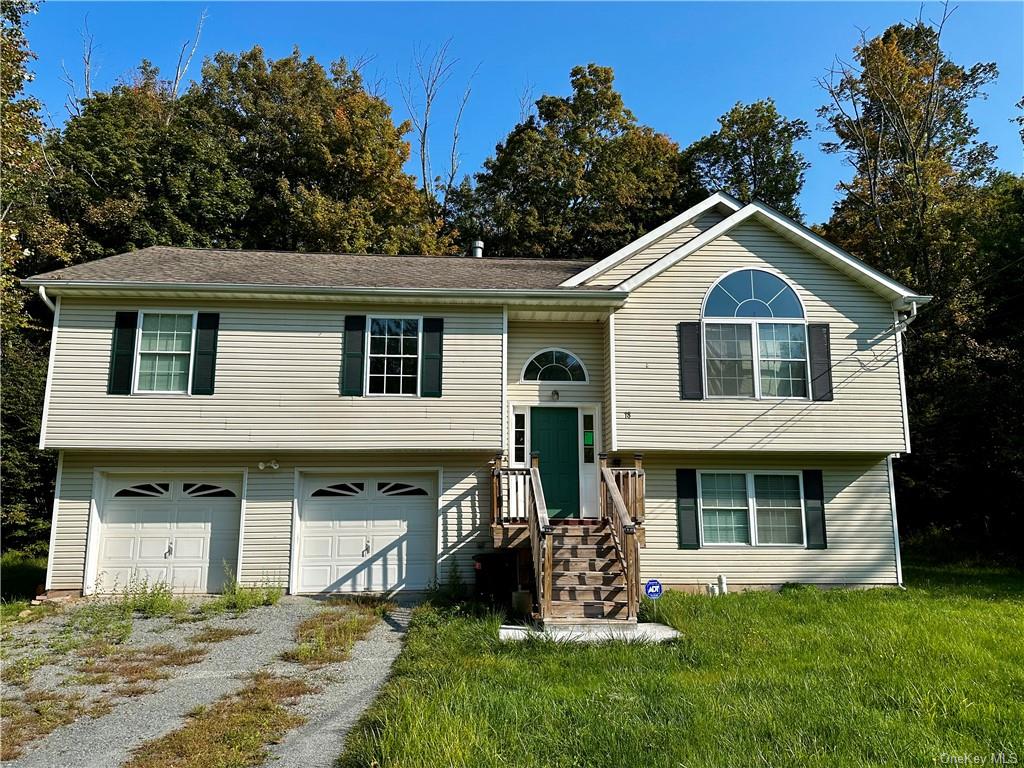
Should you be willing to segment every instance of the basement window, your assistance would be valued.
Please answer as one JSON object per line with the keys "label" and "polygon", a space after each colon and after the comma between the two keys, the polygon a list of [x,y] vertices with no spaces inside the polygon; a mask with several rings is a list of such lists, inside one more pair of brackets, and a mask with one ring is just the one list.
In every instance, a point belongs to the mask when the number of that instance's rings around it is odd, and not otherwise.
{"label": "basement window", "polygon": [[698,476],[701,538],[703,545],[764,545],[805,546],[805,517],[801,473],[794,472],[700,472]]}

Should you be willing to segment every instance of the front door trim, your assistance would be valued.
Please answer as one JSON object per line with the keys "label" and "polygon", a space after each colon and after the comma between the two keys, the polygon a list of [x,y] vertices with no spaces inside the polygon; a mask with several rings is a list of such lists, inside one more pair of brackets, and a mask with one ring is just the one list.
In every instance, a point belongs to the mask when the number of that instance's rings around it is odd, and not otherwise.
{"label": "front door trim", "polygon": [[[509,466],[516,467],[529,466],[531,447],[530,427],[531,409],[549,407],[576,408],[578,412],[580,506],[580,518],[595,518],[599,517],[598,500],[598,469],[597,454],[603,451],[603,438],[602,405],[596,402],[576,401],[556,401],[518,400],[509,403],[508,426],[506,438],[506,454],[509,458]],[[593,464],[584,462],[583,439],[583,414],[594,416],[595,447]],[[525,460],[521,462],[515,461],[515,414],[523,414],[526,420],[525,451]]]}

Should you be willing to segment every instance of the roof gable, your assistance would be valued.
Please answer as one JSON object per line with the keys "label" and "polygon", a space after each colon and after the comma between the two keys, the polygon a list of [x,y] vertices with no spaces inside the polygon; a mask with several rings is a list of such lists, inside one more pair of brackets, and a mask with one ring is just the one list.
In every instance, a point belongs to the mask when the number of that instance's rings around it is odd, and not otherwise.
{"label": "roof gable", "polygon": [[788,240],[892,302],[895,308],[908,309],[912,303],[924,304],[931,298],[920,295],[878,271],[789,218],[762,203],[755,201],[737,210],[729,216],[617,285],[616,290],[629,292],[646,283],[678,262],[749,220],[758,221]]}
{"label": "roof gable", "polygon": [[681,229],[692,224],[704,214],[717,209],[725,216],[741,209],[741,204],[726,193],[716,193],[615,252],[562,282],[562,287],[575,287],[590,283],[595,283],[600,276],[623,263],[632,257]]}

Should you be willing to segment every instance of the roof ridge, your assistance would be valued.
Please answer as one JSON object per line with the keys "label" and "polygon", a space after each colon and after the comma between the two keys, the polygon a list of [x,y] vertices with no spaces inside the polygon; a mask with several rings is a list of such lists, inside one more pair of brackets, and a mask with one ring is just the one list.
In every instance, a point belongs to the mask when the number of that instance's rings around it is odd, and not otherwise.
{"label": "roof ridge", "polygon": [[[223,252],[240,254],[249,253],[261,253],[300,256],[364,256],[384,258],[406,258],[452,260],[475,260],[471,256],[452,254],[419,254],[401,253],[397,254],[377,253],[311,251],[301,251],[266,248],[241,248],[202,246],[179,246],[156,244],[106,257],[130,255],[142,251],[161,249],[174,251]],[[535,257],[496,257],[492,256],[479,260],[491,263],[518,262],[571,264],[583,266],[594,261],[587,259],[582,259]]]}

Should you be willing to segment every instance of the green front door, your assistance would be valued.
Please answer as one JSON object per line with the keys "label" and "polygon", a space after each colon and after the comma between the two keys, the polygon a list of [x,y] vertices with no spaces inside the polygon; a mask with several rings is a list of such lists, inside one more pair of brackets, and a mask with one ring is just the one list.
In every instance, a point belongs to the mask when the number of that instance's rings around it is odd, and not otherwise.
{"label": "green front door", "polygon": [[580,508],[579,475],[578,411],[574,408],[532,407],[531,412],[531,451],[539,453],[540,474],[549,516],[553,518],[579,517]]}

